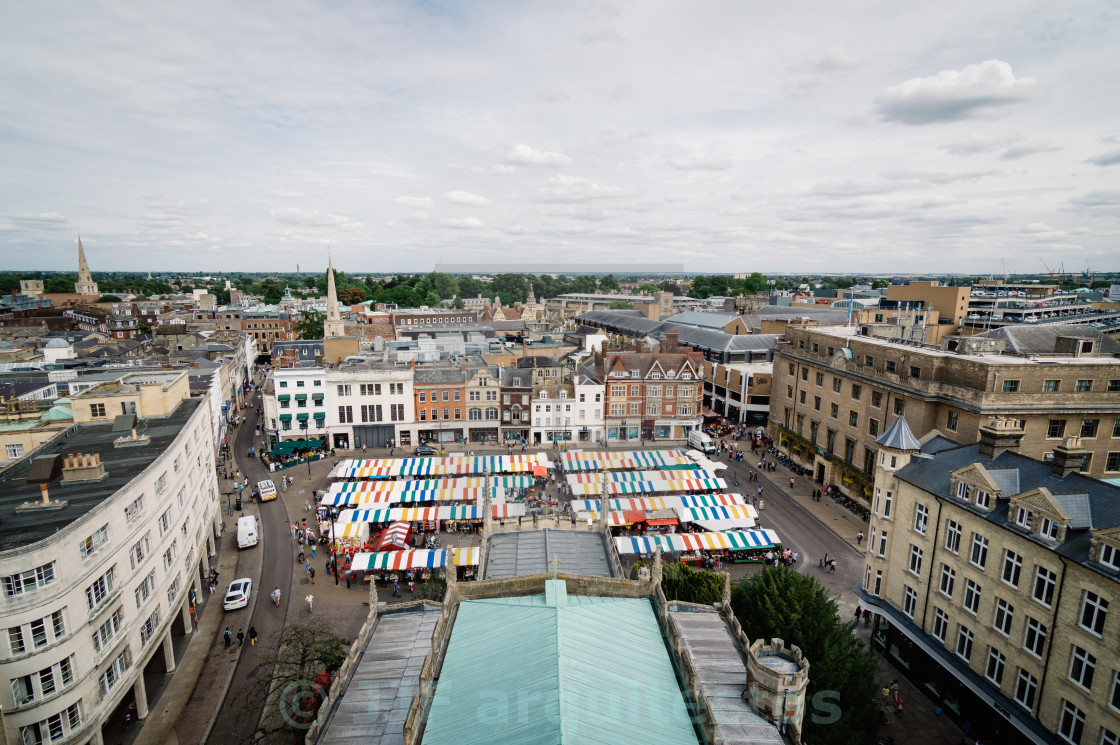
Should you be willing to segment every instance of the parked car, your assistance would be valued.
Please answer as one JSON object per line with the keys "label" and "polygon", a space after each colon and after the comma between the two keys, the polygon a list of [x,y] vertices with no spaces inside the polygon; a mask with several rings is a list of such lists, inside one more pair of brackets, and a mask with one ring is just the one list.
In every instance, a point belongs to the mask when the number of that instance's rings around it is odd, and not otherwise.
{"label": "parked car", "polygon": [[247,607],[251,593],[252,585],[252,580],[248,578],[241,578],[231,582],[224,597],[223,608],[225,611],[229,611]]}
{"label": "parked car", "polygon": [[416,448],[415,455],[420,456],[433,456],[438,453],[437,449],[428,445],[421,445]]}

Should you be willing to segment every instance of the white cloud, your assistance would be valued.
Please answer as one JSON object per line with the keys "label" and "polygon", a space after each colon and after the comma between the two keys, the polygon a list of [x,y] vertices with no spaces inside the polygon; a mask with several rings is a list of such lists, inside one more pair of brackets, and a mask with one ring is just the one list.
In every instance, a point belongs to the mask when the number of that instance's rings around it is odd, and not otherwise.
{"label": "white cloud", "polygon": [[1120,150],[1112,150],[1087,159],[1086,162],[1102,167],[1106,167],[1120,164]]}
{"label": "white cloud", "polygon": [[669,164],[673,169],[681,171],[722,171],[729,170],[733,165],[731,159],[717,155],[693,153],[668,159]]}
{"label": "white cloud", "polygon": [[471,206],[489,206],[493,202],[487,197],[467,191],[457,190],[455,191],[450,191],[444,194],[444,198],[453,204],[457,204]]}
{"label": "white cloud", "polygon": [[269,196],[279,198],[301,198],[305,196],[305,194],[299,191],[279,190],[270,190],[268,193]]}
{"label": "white cloud", "polygon": [[1062,147],[1046,142],[1037,142],[1033,143],[1024,143],[1010,147],[999,157],[1003,160],[1016,160],[1036,154],[1061,151]]}
{"label": "white cloud", "polygon": [[337,228],[348,231],[359,231],[364,225],[360,222],[354,221],[344,215],[298,208],[283,208],[271,210],[268,214],[276,221],[284,224],[318,228]]}
{"label": "white cloud", "polygon": [[423,211],[416,211],[410,215],[409,219],[413,221],[421,222],[429,220],[429,214]]}
{"label": "white cloud", "polygon": [[393,199],[393,203],[420,209],[430,209],[433,205],[433,200],[428,197],[406,196],[399,196]]}
{"label": "white cloud", "polygon": [[547,166],[556,167],[568,165],[571,161],[569,157],[559,152],[543,151],[535,150],[524,144],[518,144],[507,154],[505,162],[509,164],[546,167]]}
{"label": "white cloud", "polygon": [[474,217],[468,217],[464,218],[446,218],[441,221],[441,225],[451,228],[464,229],[473,229],[485,227],[482,221]]}
{"label": "white cloud", "polygon": [[880,119],[914,125],[982,118],[995,118],[1009,113],[1009,109],[1030,99],[1035,93],[1037,82],[1031,77],[1016,78],[1010,64],[999,60],[988,60],[978,64],[969,65],[959,70],[946,70],[930,77],[910,79],[900,84],[886,88],[876,100],[875,110]]}
{"label": "white cloud", "polygon": [[545,202],[574,203],[605,199],[617,198],[625,195],[625,191],[621,188],[604,186],[595,183],[586,178],[562,175],[557,175],[548,179],[537,191],[537,201]]}

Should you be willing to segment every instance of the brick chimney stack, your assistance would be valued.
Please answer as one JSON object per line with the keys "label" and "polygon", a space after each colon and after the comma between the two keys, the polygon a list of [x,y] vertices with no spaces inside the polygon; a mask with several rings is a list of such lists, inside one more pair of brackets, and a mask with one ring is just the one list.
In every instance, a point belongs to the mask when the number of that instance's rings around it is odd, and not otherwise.
{"label": "brick chimney stack", "polygon": [[1052,469],[1055,476],[1064,477],[1072,473],[1081,471],[1084,466],[1084,458],[1089,452],[1082,447],[1080,437],[1066,437],[1061,444],[1055,448]]}
{"label": "brick chimney stack", "polygon": [[980,427],[980,439],[979,456],[990,461],[1004,451],[1018,452],[1024,433],[1017,420],[998,417],[991,423]]}
{"label": "brick chimney stack", "polygon": [[679,346],[679,332],[676,330],[671,330],[666,332],[661,344],[661,351],[666,353],[677,351]]}

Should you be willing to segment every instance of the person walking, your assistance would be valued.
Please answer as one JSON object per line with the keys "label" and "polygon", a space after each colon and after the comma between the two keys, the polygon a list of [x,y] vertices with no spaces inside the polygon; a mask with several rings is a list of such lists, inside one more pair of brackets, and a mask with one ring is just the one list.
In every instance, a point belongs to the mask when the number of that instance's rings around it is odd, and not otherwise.
{"label": "person walking", "polygon": [[794,488],[795,480],[792,476],[789,480],[790,487],[791,491]]}
{"label": "person walking", "polygon": [[223,633],[224,645],[227,649],[231,647],[232,639],[232,635],[231,631],[228,626]]}
{"label": "person walking", "polygon": [[309,592],[305,598],[305,604],[310,614],[313,612],[313,606],[314,596]]}
{"label": "person walking", "polygon": [[256,632],[255,627],[251,626],[248,632],[248,636],[251,646],[255,646],[258,637]]}
{"label": "person walking", "polygon": [[857,544],[857,545],[861,545],[864,536],[861,530],[859,533],[858,531],[856,536]]}
{"label": "person walking", "polygon": [[398,582],[394,580],[393,583],[393,590],[392,597],[401,597],[399,590]]}
{"label": "person walking", "polygon": [[315,568],[310,566],[309,565],[308,572],[311,582],[314,586],[315,582]]}
{"label": "person walking", "polygon": [[242,629],[239,629],[236,636],[238,641],[238,646],[241,647],[243,646],[245,635]]}
{"label": "person walking", "polygon": [[276,587],[272,593],[271,592],[271,597],[275,605],[279,608],[281,593],[279,587]]}

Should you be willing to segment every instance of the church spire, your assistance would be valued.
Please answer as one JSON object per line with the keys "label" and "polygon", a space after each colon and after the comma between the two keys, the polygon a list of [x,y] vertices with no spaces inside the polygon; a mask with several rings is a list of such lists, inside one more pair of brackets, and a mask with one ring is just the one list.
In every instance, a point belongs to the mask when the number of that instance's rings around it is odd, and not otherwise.
{"label": "church spire", "polygon": [[332,261],[329,255],[328,259],[327,282],[327,313],[324,325],[324,338],[330,338],[344,335],[344,325],[339,312],[339,307]]}
{"label": "church spire", "polygon": [[100,296],[97,284],[93,282],[90,270],[84,253],[84,249],[79,234],[78,239],[78,276],[75,286],[75,293],[81,295]]}

